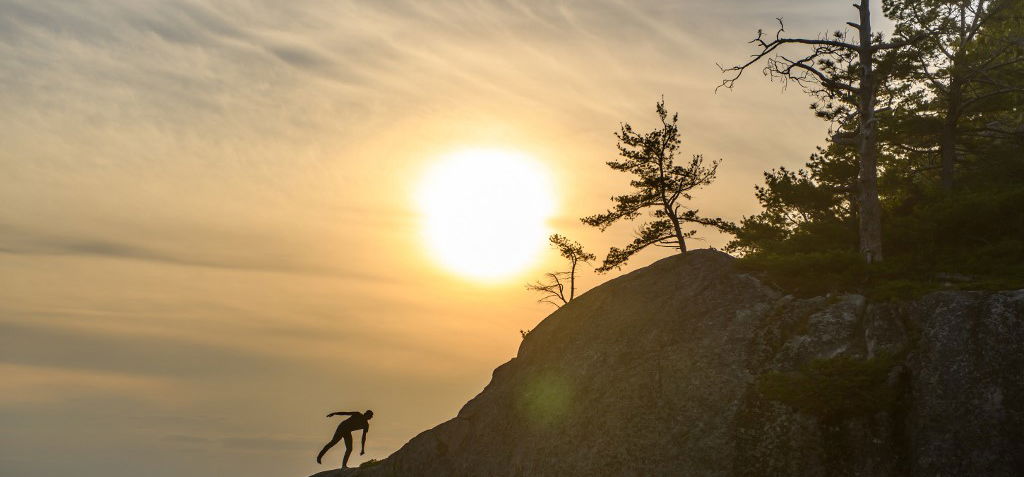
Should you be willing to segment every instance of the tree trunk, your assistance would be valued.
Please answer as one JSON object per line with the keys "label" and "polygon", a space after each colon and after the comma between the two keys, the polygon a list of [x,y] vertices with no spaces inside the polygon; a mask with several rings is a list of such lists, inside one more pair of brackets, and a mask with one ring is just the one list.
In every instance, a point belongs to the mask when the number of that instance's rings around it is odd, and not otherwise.
{"label": "tree trunk", "polygon": [[941,157],[941,183],[943,191],[948,194],[952,192],[954,186],[957,138],[956,134],[962,96],[962,90],[958,78],[952,78],[950,83],[946,115],[940,134],[939,142]]}
{"label": "tree trunk", "polygon": [[883,260],[881,226],[881,207],[878,190],[878,176],[877,172],[878,154],[875,111],[875,74],[873,70],[873,55],[869,1],[863,0],[858,8],[860,15],[859,35],[860,41],[858,52],[862,70],[859,85],[858,112],[859,116],[859,163],[858,186],[859,218],[859,251],[867,263],[879,262]]}
{"label": "tree trunk", "polygon": [[679,220],[674,211],[670,209],[666,205],[666,214],[669,218],[673,225],[674,231],[677,238],[679,248],[681,253],[686,253],[687,249],[684,236],[681,228]]}
{"label": "tree trunk", "polygon": [[577,263],[577,259],[573,259],[570,272],[570,289],[569,300],[564,301],[566,304],[571,301],[574,297],[575,291],[575,272]]}
{"label": "tree trunk", "polygon": [[950,194],[954,186],[954,173],[956,158],[956,140],[952,129],[948,123],[943,126],[940,136],[941,168],[941,184],[943,192]]}
{"label": "tree trunk", "polygon": [[669,201],[667,197],[667,193],[664,187],[665,175],[665,147],[663,144],[660,154],[660,158],[658,163],[660,184],[661,183],[659,190],[662,206],[667,216],[671,221],[678,244],[681,253],[685,254],[687,250],[684,238],[674,204]]}

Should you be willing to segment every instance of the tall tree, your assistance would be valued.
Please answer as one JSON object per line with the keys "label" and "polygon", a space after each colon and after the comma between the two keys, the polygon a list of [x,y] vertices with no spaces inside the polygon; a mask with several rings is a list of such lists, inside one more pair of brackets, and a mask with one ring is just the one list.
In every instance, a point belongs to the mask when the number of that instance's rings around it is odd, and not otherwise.
{"label": "tall tree", "polygon": [[635,190],[631,193],[612,197],[615,207],[604,213],[582,218],[583,223],[604,230],[619,220],[635,220],[645,211],[650,211],[653,219],[642,224],[635,234],[634,240],[624,248],[612,247],[597,272],[603,272],[623,266],[630,257],[651,245],[676,248],[682,253],[687,251],[686,239],[695,235],[696,230],[685,230],[686,224],[691,223],[727,230],[733,229],[731,224],[719,218],[703,218],[698,210],[685,207],[681,201],[692,199],[691,192],[714,181],[719,161],[714,161],[706,167],[702,155],[694,155],[686,166],[676,165],[674,161],[681,142],[677,125],[678,113],[669,117],[663,99],[655,106],[662,127],[646,133],[636,132],[630,124],[623,124],[616,135],[619,141],[617,145],[622,160],[606,162],[612,169],[634,175],[629,185]]}
{"label": "tall tree", "polygon": [[[732,88],[747,68],[764,61],[763,73],[773,79],[795,83],[811,94],[827,102],[846,99],[855,105],[850,118],[855,121],[856,129],[853,134],[836,136],[836,140],[856,144],[859,168],[857,181],[859,250],[864,260],[869,263],[883,261],[882,232],[882,210],[878,189],[878,171],[877,102],[879,91],[886,83],[884,76],[879,75],[880,66],[888,59],[886,53],[900,49],[919,38],[915,37],[886,42],[872,30],[870,2],[862,0],[853,6],[858,10],[858,22],[847,22],[857,33],[852,40],[844,31],[836,31],[832,35],[815,38],[790,38],[782,35],[785,31],[783,21],[778,18],[779,28],[773,37],[766,37],[761,29],[751,43],[760,48],[746,63],[722,69],[725,76],[720,87]],[[805,48],[804,52],[791,56],[784,52],[791,46]],[[838,114],[826,107],[820,114]],[[844,121],[848,118],[832,116],[835,120]]]}
{"label": "tall tree", "polygon": [[[541,297],[537,302],[553,304],[557,307],[571,302],[575,298],[576,282],[576,272],[579,264],[588,264],[596,259],[596,255],[586,252],[581,244],[558,234],[554,234],[549,237],[550,244],[559,251],[560,255],[568,261],[569,267],[568,271],[545,273],[546,280],[527,284],[525,289],[540,293]],[[524,339],[527,332],[523,332]]]}
{"label": "tall tree", "polygon": [[935,139],[940,159],[940,176],[942,189],[948,193],[954,188],[956,164],[963,148],[962,138],[965,133],[965,121],[1006,96],[1024,92],[1019,76],[1003,74],[1024,62],[1024,44],[1020,43],[1021,32],[999,31],[1015,12],[1018,16],[1022,10],[1020,1],[978,0],[890,0],[885,5],[886,14],[895,21],[897,33],[906,36],[928,35],[926,39],[908,50],[904,57],[913,67],[912,78],[927,91],[923,107],[916,114],[931,118],[936,125],[927,129]]}
{"label": "tall tree", "polygon": [[[853,91],[821,86],[807,89],[816,95],[815,112],[830,123],[831,138],[800,171],[781,168],[768,171],[756,195],[763,212],[743,219],[727,249],[745,254],[749,265],[764,271],[771,281],[794,292],[885,289],[892,280],[911,280],[922,286],[935,286],[941,275],[953,271],[978,278],[980,283],[1004,283],[1007,288],[1020,287],[1024,276],[1024,186],[1024,72],[1024,3],[1020,0],[884,0],[901,38],[917,39],[905,47],[882,50],[875,56],[878,190],[884,212],[885,258],[901,264],[882,273],[865,267],[850,253],[859,250],[859,197],[861,129],[858,107],[861,97]],[[827,78],[857,87],[862,71],[858,52],[846,48],[812,64]],[[951,81],[962,84],[959,107],[948,93]],[[955,151],[953,190],[950,194],[950,151]],[[790,81],[770,68],[765,68],[766,74]],[[988,18],[974,21],[979,12]],[[831,37],[845,40],[841,32]]]}

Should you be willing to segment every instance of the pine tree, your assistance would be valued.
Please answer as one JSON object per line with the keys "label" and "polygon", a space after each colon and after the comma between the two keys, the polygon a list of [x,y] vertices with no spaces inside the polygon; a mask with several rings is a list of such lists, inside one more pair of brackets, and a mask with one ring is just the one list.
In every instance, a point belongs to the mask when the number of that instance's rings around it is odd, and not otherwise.
{"label": "pine tree", "polygon": [[692,237],[697,231],[688,229],[687,224],[696,224],[724,230],[732,230],[733,225],[719,218],[706,218],[701,216],[698,210],[687,208],[682,202],[692,198],[691,192],[713,182],[720,161],[713,161],[706,167],[702,155],[694,155],[687,165],[676,165],[675,160],[681,143],[678,127],[678,113],[669,116],[662,99],[655,107],[662,127],[646,133],[638,132],[627,122],[616,135],[619,141],[617,146],[622,160],[606,162],[612,169],[633,175],[630,184],[634,192],[610,198],[616,206],[604,213],[582,218],[583,223],[604,230],[620,220],[635,220],[648,210],[653,219],[643,223],[636,232],[634,240],[623,248],[612,247],[597,272],[604,272],[621,267],[632,256],[651,245],[676,248],[682,253],[687,251],[686,239]]}

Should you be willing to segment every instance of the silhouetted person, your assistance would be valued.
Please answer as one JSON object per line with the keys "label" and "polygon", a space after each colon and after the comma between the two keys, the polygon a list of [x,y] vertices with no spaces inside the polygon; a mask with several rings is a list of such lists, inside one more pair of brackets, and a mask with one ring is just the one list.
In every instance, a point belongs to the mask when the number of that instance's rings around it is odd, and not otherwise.
{"label": "silhouetted person", "polygon": [[327,443],[317,456],[317,462],[320,463],[324,454],[340,440],[344,438],[346,449],[342,463],[342,468],[346,468],[348,460],[352,451],[352,432],[356,430],[362,430],[361,449],[360,455],[365,454],[365,447],[366,435],[368,431],[368,422],[373,416],[372,410],[368,410],[364,413],[354,412],[333,412],[327,415],[328,418],[337,415],[346,415],[351,416],[339,424],[331,441]]}

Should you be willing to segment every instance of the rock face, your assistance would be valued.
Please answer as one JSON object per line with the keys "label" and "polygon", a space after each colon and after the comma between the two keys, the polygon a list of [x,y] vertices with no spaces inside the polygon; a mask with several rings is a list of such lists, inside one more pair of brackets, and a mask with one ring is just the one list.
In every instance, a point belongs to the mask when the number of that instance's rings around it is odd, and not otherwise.
{"label": "rock face", "polygon": [[857,294],[800,299],[784,296],[734,269],[731,256],[703,249],[665,259],[593,289],[549,316],[524,339],[517,357],[495,370],[492,381],[451,420],[420,434],[378,465],[364,469],[326,472],[321,476],[773,476],[1024,476],[1024,292],[938,292],[910,302],[873,304]]}

